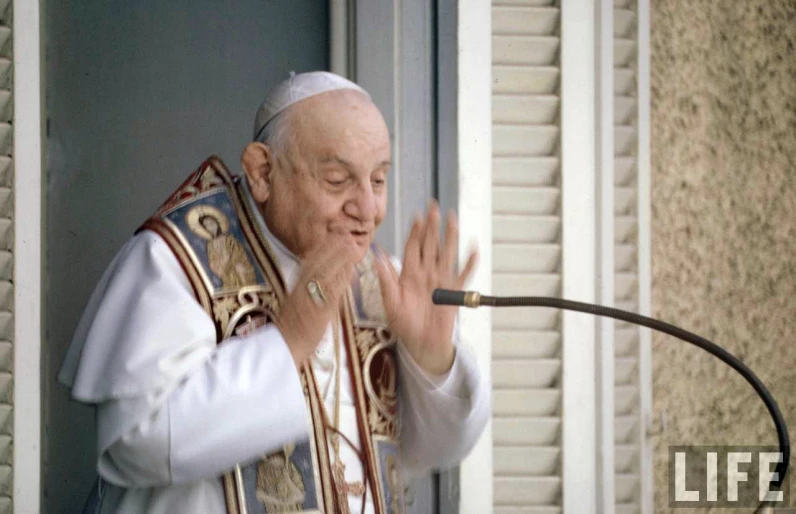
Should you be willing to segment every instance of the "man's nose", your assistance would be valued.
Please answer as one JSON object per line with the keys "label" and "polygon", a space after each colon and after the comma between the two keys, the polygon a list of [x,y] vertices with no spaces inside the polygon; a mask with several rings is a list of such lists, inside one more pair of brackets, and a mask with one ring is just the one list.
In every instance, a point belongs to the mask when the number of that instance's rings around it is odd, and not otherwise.
{"label": "man's nose", "polygon": [[374,220],[377,210],[377,205],[376,196],[370,184],[363,184],[356,188],[351,197],[346,203],[344,207],[346,214],[359,220],[369,222]]}

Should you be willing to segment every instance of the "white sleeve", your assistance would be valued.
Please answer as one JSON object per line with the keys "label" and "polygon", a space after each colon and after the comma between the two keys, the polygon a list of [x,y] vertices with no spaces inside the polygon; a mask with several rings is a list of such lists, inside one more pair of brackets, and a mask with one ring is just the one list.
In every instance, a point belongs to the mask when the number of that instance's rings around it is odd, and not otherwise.
{"label": "white sleeve", "polygon": [[[277,328],[271,324],[244,338],[232,338],[222,343],[212,357],[171,391],[163,405],[112,444],[99,456],[98,469],[102,477],[115,484],[130,487],[155,486],[185,483],[200,479],[216,477],[233,468],[237,463],[246,462],[277,449],[287,443],[307,437],[309,429],[304,397],[293,359]],[[99,406],[98,423],[116,424],[119,414],[124,414],[126,400],[116,400]]]}
{"label": "white sleeve", "polygon": [[473,448],[481,434],[489,418],[491,397],[489,384],[481,377],[476,360],[459,345],[456,349],[456,354],[452,368],[444,378],[430,376],[415,363],[408,351],[399,343],[398,354],[400,366],[401,442],[405,472],[410,477],[420,474],[430,469],[438,469],[450,467],[462,460]]}
{"label": "white sleeve", "polygon": [[240,462],[248,461],[308,434],[308,417],[300,379],[287,345],[275,325],[261,328],[246,336],[232,338],[216,346],[214,324],[195,299],[184,272],[164,241],[152,232],[142,232],[126,245],[99,284],[80,323],[70,352],[80,357],[66,362],[61,374],[76,399],[97,405],[99,472],[106,481],[126,487],[143,487],[174,484],[218,476]]}
{"label": "white sleeve", "polygon": [[477,441],[489,420],[491,396],[489,383],[481,378],[476,359],[457,343],[452,367],[445,375],[437,377],[428,374],[416,363],[406,348],[398,343],[398,360],[400,367],[399,403],[401,407],[401,446],[404,470],[409,478],[433,469],[439,469],[451,467],[466,457]]}
{"label": "white sleeve", "polygon": [[[397,349],[399,367],[399,399],[401,422],[400,438],[403,457],[404,472],[410,478],[432,469],[448,468],[461,461],[473,448],[484,429],[491,413],[491,385],[482,377],[476,360],[459,342],[458,322],[454,327],[453,338],[456,351],[452,368],[443,376],[433,376],[426,372],[416,363],[407,349],[399,342]],[[399,274],[401,270],[401,264],[395,257],[390,259]]]}

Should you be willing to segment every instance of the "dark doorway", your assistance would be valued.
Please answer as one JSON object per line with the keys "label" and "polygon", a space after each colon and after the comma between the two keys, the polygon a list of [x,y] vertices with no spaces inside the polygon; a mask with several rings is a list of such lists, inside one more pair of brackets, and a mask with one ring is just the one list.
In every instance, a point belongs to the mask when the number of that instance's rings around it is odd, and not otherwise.
{"label": "dark doorway", "polygon": [[45,8],[48,159],[46,201],[46,341],[42,379],[45,392],[43,406],[44,512],[79,513],[95,478],[95,434],[93,410],[70,401],[66,390],[54,380],[87,298],[114,254],[140,223],[210,154],[218,154],[236,174],[241,150],[251,138],[252,123],[257,106],[268,89],[290,73],[328,68],[328,2],[309,0],[268,0],[171,2],[142,0],[133,2],[49,1]]}

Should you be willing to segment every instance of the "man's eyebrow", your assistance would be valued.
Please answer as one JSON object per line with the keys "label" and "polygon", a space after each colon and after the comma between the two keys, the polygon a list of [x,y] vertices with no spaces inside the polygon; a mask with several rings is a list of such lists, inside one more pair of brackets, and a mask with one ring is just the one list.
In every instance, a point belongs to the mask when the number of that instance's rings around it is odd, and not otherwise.
{"label": "man's eyebrow", "polygon": [[[336,163],[341,165],[349,169],[354,167],[351,162],[341,157],[337,156],[329,156],[320,160],[321,164]],[[376,164],[378,165],[374,168],[389,167],[393,164],[390,159],[388,159]]]}
{"label": "man's eyebrow", "polygon": [[321,159],[321,164],[334,163],[340,164],[346,167],[351,167],[352,163],[347,160],[340,157],[332,155]]}

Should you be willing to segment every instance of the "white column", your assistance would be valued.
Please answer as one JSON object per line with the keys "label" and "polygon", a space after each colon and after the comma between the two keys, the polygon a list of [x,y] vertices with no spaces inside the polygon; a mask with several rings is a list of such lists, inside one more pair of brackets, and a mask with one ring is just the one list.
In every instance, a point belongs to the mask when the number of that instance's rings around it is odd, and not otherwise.
{"label": "white column", "polygon": [[[480,261],[474,278],[468,288],[486,293],[491,292],[491,243],[492,239],[491,158],[491,2],[459,1],[458,6],[458,164],[458,209],[461,229],[460,259],[462,263],[470,243],[477,240],[480,252]],[[462,463],[460,469],[460,514],[480,514],[492,512],[492,430],[490,422],[472,453]],[[460,318],[462,341],[476,352],[483,376],[490,377],[491,349],[491,317],[488,309],[469,310],[462,308]]]}
{"label": "white column", "polygon": [[[614,306],[615,250],[614,221],[614,193],[615,189],[614,170],[614,11],[614,0],[600,0],[597,7],[596,42],[596,102],[597,128],[596,137],[597,151],[596,158],[598,187],[597,204],[598,214],[596,219],[597,237],[597,303],[606,306]],[[597,345],[596,349],[597,383],[597,511],[603,514],[613,513],[615,509],[615,443],[614,435],[615,413],[615,368],[614,320],[600,316],[597,320]]]}
{"label": "white column", "polygon": [[[639,313],[646,316],[651,316],[651,177],[650,134],[650,5],[649,0],[637,0],[637,14],[638,54],[637,58],[638,138],[637,156],[638,178],[638,269],[639,291]],[[643,327],[640,331],[639,352],[639,380],[641,421],[640,448],[641,514],[653,514],[653,446],[647,434],[652,422],[652,372],[651,331]]]}
{"label": "white column", "polygon": [[42,103],[40,1],[14,0],[13,6],[14,126],[14,209],[15,231],[13,251],[14,263],[14,308],[15,312],[14,353],[13,505],[15,514],[33,514],[40,512],[41,480],[41,390],[40,363],[42,332],[42,220],[43,198],[42,180],[43,128]]}
{"label": "white column", "polygon": [[[593,0],[569,0],[562,2],[561,21],[561,75],[562,257],[562,297],[590,303],[595,303],[596,198],[595,97],[595,43],[596,5]],[[564,511],[570,513],[591,514],[596,512],[596,379],[595,352],[596,322],[591,315],[565,311],[562,315],[563,400],[562,453],[563,500]]]}
{"label": "white column", "polygon": [[350,78],[349,73],[349,52],[350,44],[349,39],[354,36],[349,34],[349,16],[353,16],[353,13],[349,13],[349,6],[347,0],[329,0],[329,55],[330,71],[339,75]]}

